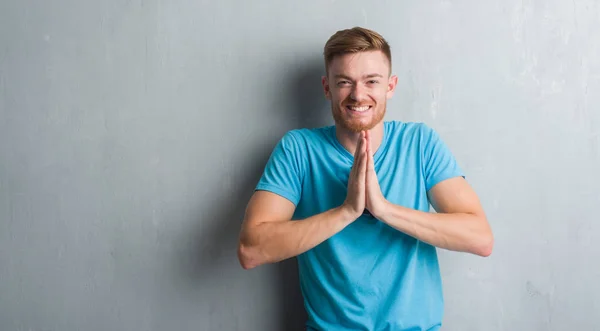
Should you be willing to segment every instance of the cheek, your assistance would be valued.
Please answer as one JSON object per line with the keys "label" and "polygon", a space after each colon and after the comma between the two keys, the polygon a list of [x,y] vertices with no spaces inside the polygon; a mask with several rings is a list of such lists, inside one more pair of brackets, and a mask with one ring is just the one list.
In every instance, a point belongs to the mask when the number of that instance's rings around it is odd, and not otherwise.
{"label": "cheek", "polygon": [[336,101],[341,102],[347,99],[348,98],[350,93],[348,91],[341,89],[337,90],[332,90],[331,96],[333,101]]}
{"label": "cheek", "polygon": [[378,89],[373,95],[376,100],[380,101],[384,101],[387,99],[388,95],[388,93],[387,89]]}

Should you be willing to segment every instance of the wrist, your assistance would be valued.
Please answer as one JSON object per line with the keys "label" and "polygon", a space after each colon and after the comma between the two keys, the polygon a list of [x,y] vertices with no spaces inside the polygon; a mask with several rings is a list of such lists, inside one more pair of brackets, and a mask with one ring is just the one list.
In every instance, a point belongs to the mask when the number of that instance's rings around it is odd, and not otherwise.
{"label": "wrist", "polygon": [[374,217],[382,221],[384,221],[389,218],[390,213],[391,213],[393,208],[393,204],[391,203],[386,199],[385,198],[381,204],[381,206],[373,215]]}
{"label": "wrist", "polygon": [[342,204],[342,205],[337,208],[336,208],[344,224],[347,225],[351,223],[357,219],[360,215],[361,214],[356,214],[358,213],[352,210],[354,209],[345,204]]}

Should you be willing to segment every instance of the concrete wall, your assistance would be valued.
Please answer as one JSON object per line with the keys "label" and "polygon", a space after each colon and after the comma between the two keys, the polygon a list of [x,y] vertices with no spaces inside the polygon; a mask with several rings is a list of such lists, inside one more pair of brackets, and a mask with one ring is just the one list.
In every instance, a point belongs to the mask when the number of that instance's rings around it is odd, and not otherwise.
{"label": "concrete wall", "polygon": [[441,251],[446,300],[445,330],[594,330],[600,327],[597,317],[600,307],[600,222],[596,210],[600,202],[600,8],[597,1],[318,1],[74,1],[1,1],[0,6],[0,330],[300,330],[304,319],[294,260],[245,272],[236,264],[235,247],[243,210],[273,145],[288,128],[331,124],[329,108],[320,90],[322,44],[335,30],[360,25],[380,31],[392,45],[399,89],[389,106],[388,119],[425,122],[437,129],[456,155],[485,206],[496,235],[495,253],[488,259]]}

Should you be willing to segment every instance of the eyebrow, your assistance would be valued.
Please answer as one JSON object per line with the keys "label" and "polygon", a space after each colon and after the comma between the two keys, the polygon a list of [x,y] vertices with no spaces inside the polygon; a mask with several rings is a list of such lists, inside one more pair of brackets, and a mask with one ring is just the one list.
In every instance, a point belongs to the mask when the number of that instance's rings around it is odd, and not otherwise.
{"label": "eyebrow", "polygon": [[[373,74],[370,74],[363,76],[363,79],[374,78],[378,77],[379,78],[383,78],[383,75],[375,73],[371,73]],[[338,74],[334,76],[336,79],[343,78],[351,80],[351,78],[345,75],[341,74]]]}

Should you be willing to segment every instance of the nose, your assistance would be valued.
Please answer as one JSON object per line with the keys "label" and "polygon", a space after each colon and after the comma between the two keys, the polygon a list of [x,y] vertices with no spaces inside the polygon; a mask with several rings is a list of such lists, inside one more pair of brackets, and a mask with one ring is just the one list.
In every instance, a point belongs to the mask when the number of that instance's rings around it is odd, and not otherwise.
{"label": "nose", "polygon": [[364,87],[360,84],[354,84],[352,90],[350,94],[350,98],[354,101],[358,101],[359,102],[365,99],[366,96],[365,93]]}

